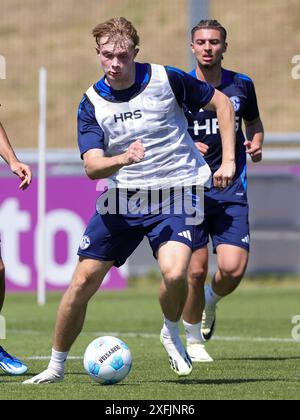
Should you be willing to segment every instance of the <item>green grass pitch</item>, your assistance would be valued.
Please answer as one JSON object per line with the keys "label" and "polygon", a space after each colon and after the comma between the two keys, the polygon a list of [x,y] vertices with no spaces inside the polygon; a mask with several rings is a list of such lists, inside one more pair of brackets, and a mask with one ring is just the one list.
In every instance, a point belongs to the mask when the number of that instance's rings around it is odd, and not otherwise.
{"label": "green grass pitch", "polygon": [[[38,373],[47,366],[47,361],[40,358],[49,356],[50,352],[55,315],[60,296],[56,294],[49,295],[46,307],[42,308],[37,307],[34,295],[8,295],[4,312],[7,322],[7,340],[0,342],[7,350],[24,359],[30,369],[26,376],[17,378],[8,376],[0,371],[0,399],[84,399],[109,400],[190,400],[213,399],[299,399],[300,391],[300,343],[291,341],[292,317],[300,314],[300,288],[291,286],[286,288],[262,286],[249,287],[245,285],[219,305],[216,338],[206,346],[215,361],[213,364],[194,364],[194,370],[189,377],[180,379],[169,368],[166,354],[159,341],[159,336],[162,320],[160,309],[157,300],[157,286],[145,289],[130,289],[122,293],[99,293],[90,304],[84,330],[71,351],[72,358],[67,362],[65,382],[59,384],[36,386],[23,386],[22,381]],[[133,357],[133,368],[130,374],[122,383],[111,386],[102,386],[95,383],[85,374],[82,363],[82,356],[87,345],[96,337],[105,334],[118,334],[130,347]]]}

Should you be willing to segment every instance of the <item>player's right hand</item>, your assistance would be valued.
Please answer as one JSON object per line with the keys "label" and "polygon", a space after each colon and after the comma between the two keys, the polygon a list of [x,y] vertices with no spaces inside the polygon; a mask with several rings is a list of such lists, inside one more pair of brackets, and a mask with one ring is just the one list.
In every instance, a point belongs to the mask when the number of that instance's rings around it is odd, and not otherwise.
{"label": "player's right hand", "polygon": [[135,142],[130,145],[126,153],[122,156],[123,164],[125,166],[131,165],[137,163],[139,163],[144,159],[145,155],[145,148],[143,145],[141,140],[136,140]]}
{"label": "player's right hand", "polygon": [[201,142],[195,142],[195,145],[196,147],[203,157],[205,157],[207,155],[209,148],[210,147],[206,144]]}
{"label": "player's right hand", "polygon": [[24,190],[28,188],[31,183],[32,179],[32,175],[31,168],[27,165],[21,162],[17,161],[15,161],[10,165],[11,171],[19,177],[22,182],[19,186],[20,189],[24,191]]}

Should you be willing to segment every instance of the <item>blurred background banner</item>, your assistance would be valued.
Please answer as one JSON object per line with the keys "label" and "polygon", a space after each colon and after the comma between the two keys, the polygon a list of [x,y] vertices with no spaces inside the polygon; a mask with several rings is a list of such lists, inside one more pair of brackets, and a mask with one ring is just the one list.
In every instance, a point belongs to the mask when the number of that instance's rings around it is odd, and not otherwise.
{"label": "blurred background banner", "polygon": [[[252,228],[252,251],[249,273],[287,272],[300,273],[300,222],[299,215],[300,120],[299,115],[300,79],[300,0],[255,0],[248,2],[237,0],[151,0],[80,0],[25,0],[1,0],[0,51],[3,76],[5,63],[5,78],[0,79],[0,119],[4,124],[15,147],[21,150],[25,159],[35,153],[38,143],[38,72],[42,65],[48,70],[47,125],[48,151],[60,161],[59,169],[60,179],[49,180],[47,201],[50,212],[63,200],[67,209],[80,218],[83,230],[96,195],[93,183],[85,178],[77,151],[76,117],[78,105],[85,90],[102,76],[99,65],[91,32],[95,25],[112,17],[124,16],[133,22],[141,37],[139,61],[173,65],[189,72],[193,66],[189,49],[191,27],[203,18],[211,17],[219,20],[228,31],[228,51],[225,56],[224,67],[246,74],[252,78],[255,83],[261,115],[266,131],[266,144],[263,163],[258,165],[249,164],[249,188]],[[147,246],[143,244],[131,259],[130,273],[144,273],[156,265]],[[1,178],[0,199],[2,214],[11,194],[15,194],[16,186],[11,179]],[[15,204],[24,209],[30,196],[33,204],[35,198],[35,183],[32,189],[19,197]],[[7,244],[2,228],[2,251],[6,261],[13,250]],[[1,226],[7,227],[14,223],[12,218],[7,219],[7,211],[5,220],[1,216]],[[65,194],[63,187],[74,188],[74,198],[69,200],[70,193]],[[82,213],[77,213],[78,197],[83,200],[83,194],[87,194],[81,204]],[[32,212],[30,228],[34,237],[34,216]],[[61,254],[56,248],[57,258],[66,259],[65,250]],[[63,178],[71,173],[75,176],[72,182]],[[19,252],[33,253],[30,249],[19,248]],[[31,247],[33,243],[31,238],[26,247]]]}
{"label": "blurred background banner", "polygon": [[[77,252],[85,227],[95,210],[95,202],[100,193],[96,188],[96,183],[90,181],[82,176],[49,176],[47,182],[46,231],[45,235],[46,265],[45,273],[47,290],[52,291],[64,290],[68,286],[77,262]],[[0,228],[2,243],[2,256],[6,264],[7,291],[35,291],[37,287],[37,257],[38,253],[37,230],[37,184],[36,179],[26,193],[18,191],[18,180],[14,178],[1,178],[0,219]],[[123,270],[112,269],[106,278],[103,287],[105,289],[125,289],[127,282]],[[50,166],[47,172],[51,172]]]}

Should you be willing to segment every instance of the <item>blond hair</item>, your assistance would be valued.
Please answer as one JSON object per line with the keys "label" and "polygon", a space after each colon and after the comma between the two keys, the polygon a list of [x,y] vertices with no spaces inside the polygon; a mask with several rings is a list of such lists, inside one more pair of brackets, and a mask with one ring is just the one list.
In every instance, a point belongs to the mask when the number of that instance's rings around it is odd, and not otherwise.
{"label": "blond hair", "polygon": [[134,48],[138,46],[140,41],[137,31],[131,22],[123,17],[119,18],[114,18],[107,21],[98,25],[93,29],[92,33],[95,39],[98,46],[100,46],[100,39],[106,36],[107,40],[106,43],[113,41],[121,44],[121,45],[129,41],[132,42]]}

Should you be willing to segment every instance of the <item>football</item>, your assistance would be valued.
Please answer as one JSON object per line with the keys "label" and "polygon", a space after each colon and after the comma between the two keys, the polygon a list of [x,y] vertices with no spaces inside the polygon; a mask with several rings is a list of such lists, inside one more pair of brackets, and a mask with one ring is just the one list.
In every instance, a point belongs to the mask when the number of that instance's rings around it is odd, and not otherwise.
{"label": "football", "polygon": [[105,336],[96,339],[90,343],[85,352],[84,357],[84,368],[91,378],[97,382],[106,385],[110,385],[115,384],[123,380],[130,372],[132,365],[132,358],[131,353],[127,345],[118,338],[110,336]]}

